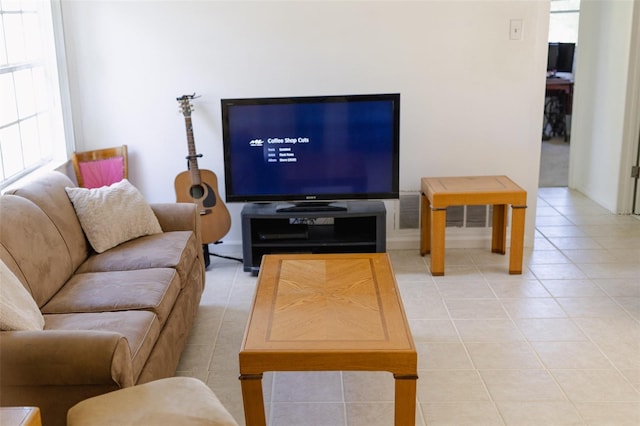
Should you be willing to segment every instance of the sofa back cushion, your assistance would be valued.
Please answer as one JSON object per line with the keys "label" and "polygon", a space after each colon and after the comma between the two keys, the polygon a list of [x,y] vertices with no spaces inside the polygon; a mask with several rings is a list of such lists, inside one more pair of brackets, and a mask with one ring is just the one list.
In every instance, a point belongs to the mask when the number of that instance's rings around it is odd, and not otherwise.
{"label": "sofa back cushion", "polygon": [[19,188],[10,191],[9,193],[28,199],[37,205],[48,217],[58,230],[64,241],[57,249],[67,251],[71,259],[73,270],[77,269],[79,265],[85,261],[89,254],[89,247],[74,208],[65,191],[65,187],[75,187],[74,183],[64,174],[52,171],[35,180],[30,182]]}
{"label": "sofa back cushion", "polygon": [[69,252],[66,248],[65,241],[61,235],[58,228],[46,213],[28,199],[13,195],[2,195],[0,199],[0,244],[2,248],[0,255],[4,261],[32,295],[37,305],[41,307],[60,289],[71,276],[74,270]]}

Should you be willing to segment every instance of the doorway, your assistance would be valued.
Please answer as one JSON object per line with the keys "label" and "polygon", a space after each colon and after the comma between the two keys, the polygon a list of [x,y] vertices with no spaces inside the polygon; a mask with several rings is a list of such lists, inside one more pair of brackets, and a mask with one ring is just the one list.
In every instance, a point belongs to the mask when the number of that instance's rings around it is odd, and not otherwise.
{"label": "doorway", "polygon": [[545,114],[542,132],[542,139],[539,181],[539,187],[568,187],[572,101],[574,68],[577,50],[580,0],[552,0],[550,6],[549,37],[549,47],[547,67],[547,81],[545,97]]}

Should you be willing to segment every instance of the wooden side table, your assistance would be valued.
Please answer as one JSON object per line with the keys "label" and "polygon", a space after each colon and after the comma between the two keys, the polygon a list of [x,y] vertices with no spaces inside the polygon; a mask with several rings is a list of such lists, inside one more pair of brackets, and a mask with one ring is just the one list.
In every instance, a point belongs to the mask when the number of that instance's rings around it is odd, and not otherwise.
{"label": "wooden side table", "polygon": [[506,254],[506,233],[508,213],[506,206],[510,204],[512,208],[509,274],[522,274],[522,266],[526,201],[527,194],[523,189],[506,176],[472,176],[470,177],[429,177],[421,179],[421,212],[420,249],[421,255],[431,254],[431,271],[434,276],[444,275],[446,209],[450,206],[459,205],[493,205],[492,232],[492,252]]}
{"label": "wooden side table", "polygon": [[38,407],[0,407],[0,425],[5,426],[42,426],[40,411]]}

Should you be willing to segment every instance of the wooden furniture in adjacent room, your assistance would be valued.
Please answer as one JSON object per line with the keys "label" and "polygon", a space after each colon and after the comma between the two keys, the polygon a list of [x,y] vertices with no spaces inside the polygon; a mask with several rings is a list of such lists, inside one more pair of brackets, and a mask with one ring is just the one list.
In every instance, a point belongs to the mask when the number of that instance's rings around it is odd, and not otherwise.
{"label": "wooden furniture in adjacent room", "polygon": [[240,376],[247,426],[262,426],[266,425],[262,388],[262,376],[265,371],[388,371],[395,377],[395,426],[410,426],[415,425],[417,354],[387,253],[366,254],[332,254],[264,255],[254,299],[239,356]]}
{"label": "wooden furniture in adjacent room", "polygon": [[0,407],[0,425],[5,426],[42,426],[40,411],[38,407]]}
{"label": "wooden furniture in adjacent room", "polygon": [[565,141],[569,140],[569,132],[567,120],[567,116],[572,114],[573,90],[574,83],[572,79],[557,77],[547,77],[546,82],[546,87],[545,96],[550,100],[545,103],[545,110],[544,112],[546,125],[550,126],[551,134],[559,136],[563,136]]}
{"label": "wooden furniture in adjacent room", "polygon": [[566,95],[566,113],[571,115],[572,109],[572,102],[573,90],[574,82],[570,79],[558,77],[548,77],[546,80],[546,89],[547,93],[552,92],[561,92]]}
{"label": "wooden furniture in adjacent room", "polygon": [[522,266],[526,203],[527,192],[506,176],[475,176],[473,177],[430,177],[421,179],[421,215],[420,248],[421,255],[431,254],[431,273],[435,276],[444,276],[445,238],[446,216],[447,207],[457,205],[493,205],[492,234],[492,252],[506,254],[506,232],[508,215],[507,204],[512,206],[509,274],[522,274]]}

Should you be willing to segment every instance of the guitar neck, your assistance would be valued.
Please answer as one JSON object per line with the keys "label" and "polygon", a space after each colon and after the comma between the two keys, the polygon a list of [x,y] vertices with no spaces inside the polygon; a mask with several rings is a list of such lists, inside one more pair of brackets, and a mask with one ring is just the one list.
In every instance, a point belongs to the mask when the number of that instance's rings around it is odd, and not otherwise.
{"label": "guitar neck", "polygon": [[187,136],[188,148],[188,157],[189,169],[191,180],[193,185],[201,185],[201,180],[200,173],[198,165],[197,156],[193,134],[191,116],[185,116],[185,123]]}

